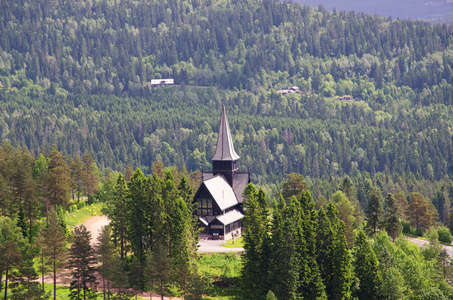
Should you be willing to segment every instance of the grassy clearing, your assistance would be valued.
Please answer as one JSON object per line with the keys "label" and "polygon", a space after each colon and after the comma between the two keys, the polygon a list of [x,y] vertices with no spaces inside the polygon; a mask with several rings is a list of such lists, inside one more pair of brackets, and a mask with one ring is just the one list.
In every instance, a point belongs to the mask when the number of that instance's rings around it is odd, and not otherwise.
{"label": "grassy clearing", "polygon": [[227,244],[222,244],[222,247],[231,248],[243,248],[244,246],[243,242],[243,238],[241,237],[239,238],[234,240],[234,242],[233,244],[233,240],[229,240],[225,243]]}
{"label": "grassy clearing", "polygon": [[65,214],[64,218],[67,225],[71,227],[81,224],[91,217],[94,216],[101,216],[102,212],[101,211],[104,205],[104,203],[94,203],[96,204],[87,205],[78,210],[73,211]]}
{"label": "grassy clearing", "polygon": [[200,254],[198,261],[198,269],[207,282],[206,296],[202,299],[209,299],[222,300],[231,299],[232,296],[238,295],[239,291],[239,280],[242,264],[240,256],[234,253],[214,253],[210,254]]}

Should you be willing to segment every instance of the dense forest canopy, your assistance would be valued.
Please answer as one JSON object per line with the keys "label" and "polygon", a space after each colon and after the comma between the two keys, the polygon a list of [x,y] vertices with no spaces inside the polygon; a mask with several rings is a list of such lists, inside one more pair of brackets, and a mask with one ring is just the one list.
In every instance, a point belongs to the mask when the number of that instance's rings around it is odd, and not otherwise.
{"label": "dense forest canopy", "polygon": [[297,2],[315,7],[322,5],[331,10],[335,9],[348,11],[353,10],[367,13],[372,15],[377,14],[386,17],[390,16],[393,18],[423,20],[435,23],[452,23],[453,21],[452,15],[453,5],[450,1],[444,1],[440,0],[436,1],[414,0],[405,0],[393,1],[389,0],[373,1],[362,1],[358,0],[354,1],[346,0],[295,0]]}
{"label": "dense forest canopy", "polygon": [[[296,172],[311,178],[334,178],[348,174],[352,176],[365,171],[373,175],[380,172],[395,176],[413,176],[419,179],[442,180],[453,173],[452,136],[453,27],[417,21],[397,20],[353,12],[334,11],[272,0],[258,1],[125,1],[8,1],[2,0],[0,18],[0,107],[0,138],[16,146],[26,146],[36,154],[54,144],[66,155],[90,151],[101,168],[124,170],[128,163],[149,173],[153,161],[162,160],[165,165],[186,165],[188,170],[209,169],[215,145],[221,102],[226,105],[236,149],[241,157],[241,169],[251,171],[253,182],[260,184],[279,183],[287,173]],[[150,88],[146,85],[152,78],[174,78],[178,86]],[[283,96],[275,91],[296,85],[301,92]],[[354,101],[340,101],[335,97],[351,94]]]}

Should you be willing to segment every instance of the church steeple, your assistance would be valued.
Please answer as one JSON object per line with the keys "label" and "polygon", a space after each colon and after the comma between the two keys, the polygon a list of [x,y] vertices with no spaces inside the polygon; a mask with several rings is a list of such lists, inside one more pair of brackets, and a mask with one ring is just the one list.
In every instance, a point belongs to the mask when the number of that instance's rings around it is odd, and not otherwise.
{"label": "church steeple", "polygon": [[231,134],[228,121],[226,115],[225,111],[225,107],[226,106],[222,105],[222,110],[218,136],[217,142],[217,146],[216,151],[212,159],[213,165],[213,171],[214,175],[221,174],[225,176],[230,184],[231,186],[233,182],[233,175],[238,169],[238,160],[240,159],[239,155],[235,152]]}
{"label": "church steeple", "polygon": [[229,125],[225,111],[225,107],[226,106],[222,105],[222,110],[218,137],[217,142],[217,146],[216,151],[212,159],[212,160],[223,161],[230,161],[237,160],[241,157],[235,152]]}

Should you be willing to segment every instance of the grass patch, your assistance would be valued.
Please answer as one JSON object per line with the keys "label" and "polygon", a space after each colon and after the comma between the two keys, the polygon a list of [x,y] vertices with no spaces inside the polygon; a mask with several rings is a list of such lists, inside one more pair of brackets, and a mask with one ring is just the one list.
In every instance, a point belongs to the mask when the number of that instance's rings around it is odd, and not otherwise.
{"label": "grass patch", "polygon": [[200,254],[198,261],[198,268],[203,277],[206,281],[207,284],[205,292],[208,295],[203,297],[203,299],[213,299],[217,300],[230,299],[235,296],[239,296],[239,288],[240,276],[242,265],[241,257],[234,253],[213,253],[211,254]]}
{"label": "grass patch", "polygon": [[239,238],[234,240],[234,242],[233,244],[233,240],[228,240],[226,243],[222,244],[222,247],[231,248],[242,248],[244,247],[243,238],[241,237]]}
{"label": "grass patch", "polygon": [[206,277],[211,277],[228,276],[235,277],[240,275],[242,265],[241,258],[237,254],[233,253],[215,253],[209,254],[200,254],[198,261],[198,267],[200,272]]}
{"label": "grass patch", "polygon": [[[56,299],[59,300],[70,300],[70,296],[69,298],[70,293],[69,286],[67,286],[57,285],[56,290]],[[46,292],[51,292],[51,299],[53,300],[53,284],[44,283],[45,289]],[[99,289],[97,295],[96,300],[103,300],[103,294],[102,289]],[[148,297],[146,298],[142,298],[144,297],[137,296],[137,299],[150,299]],[[133,296],[129,298],[132,299],[136,299],[135,296]]]}
{"label": "grass patch", "polygon": [[104,205],[104,203],[96,203],[88,205],[87,205],[78,210],[73,211],[65,214],[64,217],[66,225],[72,227],[83,223],[88,219],[93,216],[101,216],[102,212],[101,211]]}

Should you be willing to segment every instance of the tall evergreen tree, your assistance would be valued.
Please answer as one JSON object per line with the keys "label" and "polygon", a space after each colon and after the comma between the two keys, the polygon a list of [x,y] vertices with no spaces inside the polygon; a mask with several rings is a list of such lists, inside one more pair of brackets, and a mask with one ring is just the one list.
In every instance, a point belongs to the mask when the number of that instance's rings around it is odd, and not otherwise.
{"label": "tall evergreen tree", "polygon": [[90,197],[98,190],[99,174],[98,176],[96,165],[91,155],[92,154],[89,154],[87,150],[86,150],[83,157],[83,167],[82,171],[83,181],[87,194],[87,197],[90,202]]}
{"label": "tall evergreen tree", "polygon": [[378,229],[381,225],[383,214],[383,209],[381,200],[382,196],[380,190],[376,188],[372,188],[369,194],[369,200],[367,204],[367,208],[366,212],[367,216],[367,225],[370,230],[373,234],[377,232]]}
{"label": "tall evergreen tree", "polygon": [[332,293],[330,299],[351,299],[351,291],[350,289],[352,281],[352,271],[351,258],[348,246],[346,235],[345,227],[343,221],[340,221],[339,225],[337,229],[336,238],[334,242],[332,277],[331,285],[332,289]]}
{"label": "tall evergreen tree", "polygon": [[103,295],[104,300],[109,297],[110,291],[109,292],[110,287],[110,283],[108,279],[108,275],[112,266],[112,264],[114,253],[114,248],[111,242],[110,230],[108,226],[103,226],[100,234],[97,239],[96,249],[97,259],[99,264],[98,268],[98,272],[101,277],[102,281]]}
{"label": "tall evergreen tree", "polygon": [[401,211],[399,204],[395,197],[392,194],[388,194],[385,200],[387,204],[387,209],[385,215],[385,228],[390,237],[392,237],[393,241],[401,234],[402,230],[402,226],[400,221]]}
{"label": "tall evergreen tree", "polygon": [[260,276],[261,246],[266,234],[266,228],[267,216],[263,215],[262,207],[258,200],[258,192],[253,184],[249,184],[244,191],[244,216],[243,220],[244,234],[243,232],[244,247],[245,251],[243,255],[243,262],[242,275],[243,289],[245,297],[252,298],[258,292],[260,296],[264,296],[266,291],[259,290],[259,283],[255,279]]}
{"label": "tall evergreen tree", "polygon": [[38,279],[38,275],[34,267],[34,263],[33,258],[34,258],[35,250],[31,245],[26,244],[22,251],[21,261],[17,268],[17,272],[13,279],[14,283],[11,285],[12,289],[11,294],[12,292],[11,299],[16,300],[46,300],[50,299],[50,292],[46,293],[40,283],[36,281]]}
{"label": "tall evergreen tree", "polygon": [[97,284],[95,274],[95,268],[94,266],[96,262],[95,252],[90,243],[91,241],[91,235],[83,224],[74,228],[74,239],[70,249],[69,263],[68,266],[72,270],[73,280],[70,285],[70,300],[77,300],[96,299],[95,285]]}
{"label": "tall evergreen tree", "polygon": [[300,261],[297,252],[301,250],[295,247],[300,247],[303,241],[298,241],[297,232],[294,224],[289,218],[283,219],[279,216],[274,214],[274,221],[272,233],[272,266],[270,280],[273,285],[269,288],[274,292],[278,299],[297,299],[298,297],[299,277],[300,269],[304,269],[304,261]]}
{"label": "tall evergreen tree", "polygon": [[64,157],[60,153],[55,145],[53,145],[49,156],[48,171],[49,169],[47,197],[54,208],[56,210],[57,205],[61,205],[66,206],[69,200],[70,184],[70,175],[69,168],[65,161]]}
{"label": "tall evergreen tree", "polygon": [[297,247],[300,260],[305,262],[302,266],[306,266],[306,269],[301,268],[299,277],[300,285],[300,295],[305,298],[314,299],[322,299],[326,298],[325,290],[325,286],[322,280],[318,265],[316,259],[317,254],[316,245],[316,232],[317,230],[315,204],[310,192],[303,189],[299,200],[294,198],[294,204],[301,207],[296,209],[298,212],[299,216],[294,219],[298,221],[299,239],[303,240],[299,248]]}
{"label": "tall evergreen tree", "polygon": [[112,237],[114,241],[120,247],[119,251],[122,262],[126,256],[127,229],[128,221],[128,190],[126,182],[122,174],[119,174],[115,188],[114,198],[109,208],[108,216],[111,221],[110,225],[112,229]]}
{"label": "tall evergreen tree", "polygon": [[[0,278],[3,278],[3,272],[5,272],[5,276],[4,278],[5,283],[4,300],[8,299],[7,298],[8,292],[8,285],[13,269],[18,267],[21,261],[22,255],[22,248],[26,245],[26,241],[23,238],[19,228],[16,227],[13,221],[9,218],[0,216]],[[0,280],[0,293],[1,291],[2,283]]]}
{"label": "tall evergreen tree", "polygon": [[353,250],[353,254],[354,258],[353,263],[355,276],[360,281],[358,289],[355,291],[355,295],[359,299],[380,299],[380,292],[381,280],[379,270],[379,264],[376,255],[367,240],[365,233],[361,229],[357,235]]}
{"label": "tall evergreen tree", "polygon": [[61,270],[66,264],[67,259],[66,238],[58,216],[56,212],[52,211],[49,215],[49,221],[47,227],[42,230],[40,236],[40,243],[39,243],[42,248],[42,254],[44,258],[46,264],[53,274],[53,283],[54,287],[53,292],[54,296],[54,300],[56,300],[56,293],[57,271]]}
{"label": "tall evergreen tree", "polygon": [[126,210],[127,212],[127,235],[133,254],[139,259],[140,263],[144,263],[145,257],[145,242],[144,238],[146,234],[146,229],[143,223],[145,219],[144,210],[146,204],[144,200],[145,195],[144,191],[145,187],[145,178],[143,172],[139,169],[137,169],[128,185],[128,198]]}

